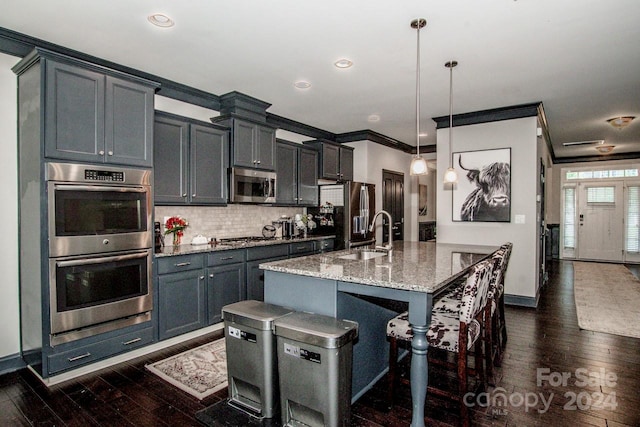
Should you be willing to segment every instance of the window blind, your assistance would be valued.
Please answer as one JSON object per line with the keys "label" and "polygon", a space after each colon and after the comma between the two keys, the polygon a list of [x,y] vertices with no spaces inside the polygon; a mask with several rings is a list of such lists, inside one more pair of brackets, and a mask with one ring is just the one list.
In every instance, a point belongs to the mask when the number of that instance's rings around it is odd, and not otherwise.
{"label": "window blind", "polygon": [[640,186],[628,186],[627,209],[626,238],[626,251],[629,252],[636,253],[640,252]]}
{"label": "window blind", "polygon": [[605,187],[587,187],[587,204],[615,204],[615,187],[609,186]]}
{"label": "window blind", "polygon": [[564,248],[570,248],[575,249],[575,218],[576,214],[575,199],[575,188],[571,187],[564,188],[564,236],[563,240]]}

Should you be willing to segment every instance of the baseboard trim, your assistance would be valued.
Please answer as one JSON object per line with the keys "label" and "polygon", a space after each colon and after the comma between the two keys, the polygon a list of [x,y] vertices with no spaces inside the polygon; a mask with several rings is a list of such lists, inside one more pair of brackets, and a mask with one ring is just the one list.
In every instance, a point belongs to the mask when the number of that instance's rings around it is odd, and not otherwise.
{"label": "baseboard trim", "polygon": [[505,305],[525,306],[524,307],[536,308],[538,304],[538,299],[534,297],[529,297],[514,295],[505,294]]}
{"label": "baseboard trim", "polygon": [[10,355],[0,358],[0,375],[16,371],[25,367],[26,365],[22,359],[20,353],[15,353],[17,354]]}

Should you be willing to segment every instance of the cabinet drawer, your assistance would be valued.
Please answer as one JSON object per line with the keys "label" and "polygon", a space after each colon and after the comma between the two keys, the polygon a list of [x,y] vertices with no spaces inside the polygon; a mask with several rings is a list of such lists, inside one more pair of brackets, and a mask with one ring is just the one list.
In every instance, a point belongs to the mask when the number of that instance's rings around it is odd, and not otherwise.
{"label": "cabinet drawer", "polygon": [[141,347],[150,343],[153,341],[153,329],[149,327],[142,330],[133,332],[70,350],[48,356],[49,370],[50,374],[70,369],[84,365],[115,355]]}
{"label": "cabinet drawer", "polygon": [[198,269],[202,269],[204,266],[204,258],[202,254],[195,254],[191,255],[172,256],[157,258],[158,270],[158,274],[163,275],[161,274],[173,273],[183,271]]}
{"label": "cabinet drawer", "polygon": [[208,254],[207,262],[207,266],[213,266],[230,264],[242,262],[245,262],[246,249],[236,249],[234,250],[230,250],[214,252]]}
{"label": "cabinet drawer", "polygon": [[296,256],[308,254],[315,252],[315,241],[304,241],[306,242],[291,243],[289,246],[289,254],[292,256]]}
{"label": "cabinet drawer", "polygon": [[324,239],[326,240],[321,240],[317,242],[318,244],[318,249],[316,249],[320,252],[324,252],[333,251],[334,249],[334,243],[335,243],[334,239]]}
{"label": "cabinet drawer", "polygon": [[247,248],[247,261],[250,261],[263,259],[281,257],[285,257],[289,255],[289,248],[287,244],[279,244],[275,245],[271,245],[259,247]]}

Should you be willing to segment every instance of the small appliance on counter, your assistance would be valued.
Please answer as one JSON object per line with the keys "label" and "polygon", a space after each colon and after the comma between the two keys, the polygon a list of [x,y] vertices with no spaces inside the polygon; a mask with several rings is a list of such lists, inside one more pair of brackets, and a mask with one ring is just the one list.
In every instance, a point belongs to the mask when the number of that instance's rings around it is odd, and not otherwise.
{"label": "small appliance on counter", "polygon": [[199,235],[193,237],[191,243],[191,245],[205,245],[209,244],[209,239],[206,239],[208,238],[204,236],[199,234]]}
{"label": "small appliance on counter", "polygon": [[272,222],[273,226],[275,226],[276,230],[275,236],[285,239],[291,238],[295,236],[297,231],[295,226],[295,222],[292,218],[288,217],[282,217]]}

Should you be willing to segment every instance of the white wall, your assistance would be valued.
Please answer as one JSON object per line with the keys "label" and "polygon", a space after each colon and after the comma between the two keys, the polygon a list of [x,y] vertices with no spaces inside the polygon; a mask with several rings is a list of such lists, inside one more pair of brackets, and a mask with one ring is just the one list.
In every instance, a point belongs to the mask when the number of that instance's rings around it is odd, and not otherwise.
{"label": "white wall", "polygon": [[0,246],[0,269],[2,276],[0,283],[0,358],[13,355],[20,353],[18,278],[18,243],[17,227],[18,223],[17,134],[17,78],[11,69],[20,59],[0,53],[0,110],[0,142],[2,146],[2,156],[0,156],[0,168],[3,184],[0,188],[0,198],[3,202],[3,207],[0,211],[0,222],[3,226],[3,242]]}
{"label": "white wall", "polygon": [[[536,131],[537,117],[525,118],[457,127],[453,128],[453,152],[469,151],[504,148],[511,148],[511,223],[473,222],[452,222],[452,190],[448,189],[438,179],[437,210],[437,242],[497,245],[510,241],[514,246],[505,282],[506,294],[523,297],[532,303],[537,297],[537,269],[535,253],[537,245],[536,207],[538,154]],[[448,167],[449,151],[449,140],[448,129],[439,129],[437,135],[438,171],[444,171]],[[515,215],[524,215],[524,224],[515,224]],[[466,176],[460,176],[458,180],[466,180]]]}
{"label": "white wall", "polygon": [[[382,209],[382,173],[383,169],[405,174],[404,175],[405,202],[404,205],[404,240],[409,241],[418,241],[418,176],[410,176],[409,169],[412,155],[369,141],[361,141],[346,144],[354,148],[354,181],[368,182],[376,185],[376,211]],[[422,155],[427,160],[435,158],[435,152]],[[377,239],[381,242],[382,234],[382,229],[377,226]],[[432,169],[430,173],[436,173]]]}

